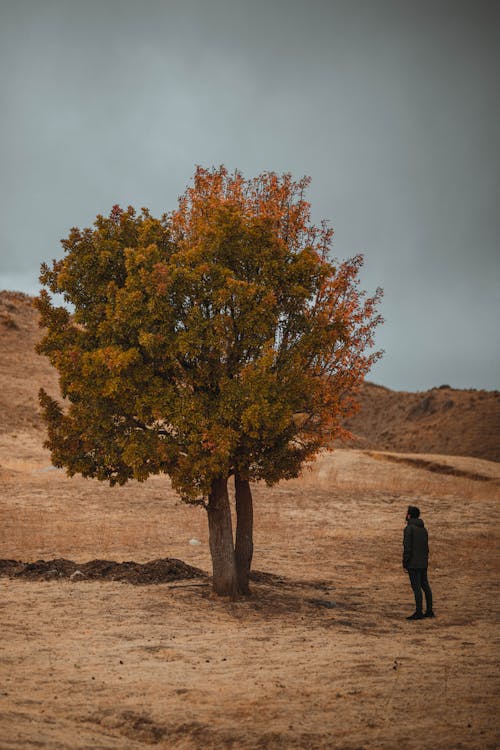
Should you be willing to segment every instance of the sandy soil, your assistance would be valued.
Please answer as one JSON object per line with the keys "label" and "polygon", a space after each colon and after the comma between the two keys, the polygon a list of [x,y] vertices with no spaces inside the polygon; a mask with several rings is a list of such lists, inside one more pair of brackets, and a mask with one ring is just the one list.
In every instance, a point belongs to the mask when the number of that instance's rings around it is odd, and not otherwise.
{"label": "sandy soil", "polygon": [[[498,563],[495,554],[500,465],[486,461],[433,456],[431,460],[490,477],[486,482],[445,475],[357,451],[341,451],[321,458],[305,478],[271,488],[255,486],[255,580],[251,598],[233,603],[212,597],[208,580],[201,578],[138,586],[116,581],[54,579],[42,582],[0,577],[0,750],[41,747],[58,749],[141,748],[152,746],[183,749],[256,748],[366,748],[493,748],[497,746],[498,642],[495,629]],[[97,482],[66,478],[63,472],[51,469],[37,432],[0,435],[0,557],[26,561],[66,557],[80,565],[94,559],[143,562],[168,557],[210,571],[205,511],[181,505],[164,477],[113,489]],[[431,537],[430,575],[438,618],[432,621],[407,622],[405,616],[413,611],[411,589],[401,565],[401,539],[406,504],[419,503]]]}

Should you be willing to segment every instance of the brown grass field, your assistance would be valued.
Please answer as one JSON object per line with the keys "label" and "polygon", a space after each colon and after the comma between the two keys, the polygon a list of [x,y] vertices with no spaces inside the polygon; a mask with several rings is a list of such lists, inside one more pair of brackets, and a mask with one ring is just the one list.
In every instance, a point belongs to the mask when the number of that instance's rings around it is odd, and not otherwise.
{"label": "brown grass field", "polygon": [[[413,455],[390,461],[384,453],[342,450],[323,456],[299,479],[270,488],[254,486],[256,516],[254,568],[258,571],[251,598],[235,602],[214,598],[205,577],[139,586],[120,581],[0,578],[0,750],[25,748],[84,749],[136,749],[149,747],[186,749],[385,748],[497,748],[498,643],[495,622],[497,605],[496,514],[500,484],[500,464],[479,459]],[[0,434],[0,558],[27,561],[67,558],[81,564],[94,559],[143,562],[170,557],[210,571],[205,511],[180,504],[165,477],[116,488],[51,470],[48,456],[40,447],[40,432],[32,430]],[[413,611],[411,588],[401,565],[401,540],[407,503],[419,504],[430,533],[431,559],[429,573],[438,617],[433,621],[407,622],[405,616]],[[456,476],[425,468],[429,462],[460,470]]]}
{"label": "brown grass field", "polygon": [[[500,393],[457,391],[445,388],[421,394],[396,393],[369,384],[362,393],[362,410],[352,425],[359,449],[323,455],[300,479],[271,488],[255,485],[255,572],[252,597],[235,602],[214,598],[210,593],[207,527],[203,509],[181,505],[164,477],[117,488],[73,477],[51,468],[37,406],[38,386],[57,394],[56,372],[32,350],[40,335],[31,297],[2,291],[0,307],[0,750],[76,750],[174,748],[180,750],[395,749],[492,749],[498,746],[497,514],[500,491],[500,464],[488,459],[500,457]],[[419,504],[430,533],[431,556],[429,573],[438,617],[433,621],[407,622],[405,617],[414,610],[410,585],[401,565],[401,541],[407,504]],[[105,580],[119,571],[102,560],[140,563],[173,557],[206,572],[194,579],[156,578],[147,585],[136,585],[138,564],[119,568],[126,580]],[[82,566],[87,578],[66,576]],[[147,569],[155,571],[168,563],[157,563]]]}

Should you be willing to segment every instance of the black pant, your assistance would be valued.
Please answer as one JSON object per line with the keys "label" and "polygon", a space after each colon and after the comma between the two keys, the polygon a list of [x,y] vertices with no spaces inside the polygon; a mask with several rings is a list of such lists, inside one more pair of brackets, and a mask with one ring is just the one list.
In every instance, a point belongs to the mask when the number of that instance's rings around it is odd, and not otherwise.
{"label": "black pant", "polygon": [[412,588],[414,593],[417,613],[422,613],[422,590],[424,591],[426,602],[426,608],[427,612],[432,612],[432,592],[428,581],[427,572],[427,568],[408,568],[408,572]]}

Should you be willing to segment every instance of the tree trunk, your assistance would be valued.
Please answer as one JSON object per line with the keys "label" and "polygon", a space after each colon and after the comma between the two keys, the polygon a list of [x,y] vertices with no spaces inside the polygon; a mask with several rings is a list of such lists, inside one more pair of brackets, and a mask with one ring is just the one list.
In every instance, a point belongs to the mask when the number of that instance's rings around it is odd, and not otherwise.
{"label": "tree trunk", "polygon": [[240,593],[246,595],[250,594],[249,583],[249,578],[253,553],[253,507],[252,496],[249,481],[235,474],[235,494],[237,519],[235,552],[238,587]]}
{"label": "tree trunk", "polygon": [[231,516],[227,486],[227,478],[220,477],[212,482],[207,509],[209,532],[209,543],[212,560],[213,572],[213,589],[216,594],[236,598],[238,592]]}

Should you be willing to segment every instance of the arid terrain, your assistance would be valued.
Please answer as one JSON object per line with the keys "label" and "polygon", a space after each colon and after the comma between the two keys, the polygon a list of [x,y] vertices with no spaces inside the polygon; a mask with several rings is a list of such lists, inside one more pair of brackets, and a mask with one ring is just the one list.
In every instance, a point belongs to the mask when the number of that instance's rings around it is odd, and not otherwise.
{"label": "arid terrain", "polygon": [[355,437],[354,445],[358,447],[370,447],[380,450],[407,452],[420,452],[464,456],[472,456],[500,462],[500,391],[468,390],[455,389],[445,384],[424,392],[411,393],[396,391],[370,383],[365,383],[359,395],[360,410],[346,422]]}
{"label": "arid terrain", "polygon": [[[445,422],[467,402],[469,392],[435,389],[437,402],[447,394],[455,406],[392,422],[399,448],[382,445],[373,418],[350,425],[358,438],[354,448],[321,455],[303,477],[271,488],[255,484],[255,548],[252,596],[234,603],[211,595],[207,526],[204,509],[181,504],[164,476],[118,488],[77,477],[72,479],[51,467],[35,402],[39,385],[55,392],[56,380],[47,363],[31,351],[39,332],[27,297],[4,293],[0,298],[0,409],[0,750],[27,748],[136,750],[152,746],[187,750],[320,749],[370,750],[379,748],[492,750],[498,746],[498,539],[496,518],[500,489],[498,422],[494,417],[499,395],[475,393],[478,414],[488,402],[488,426],[484,444],[475,410],[469,414],[475,442],[462,422],[449,429],[448,443],[456,447],[459,434],[470,455],[456,455],[445,449]],[[401,540],[407,504],[419,504],[430,535],[431,557],[429,570],[437,619],[408,623],[405,618],[414,608],[408,578],[401,566]],[[433,417],[442,431],[442,442],[404,443],[433,430],[422,427]],[[404,394],[419,404],[426,394]],[[404,435],[403,424],[414,430],[412,438]]]}

